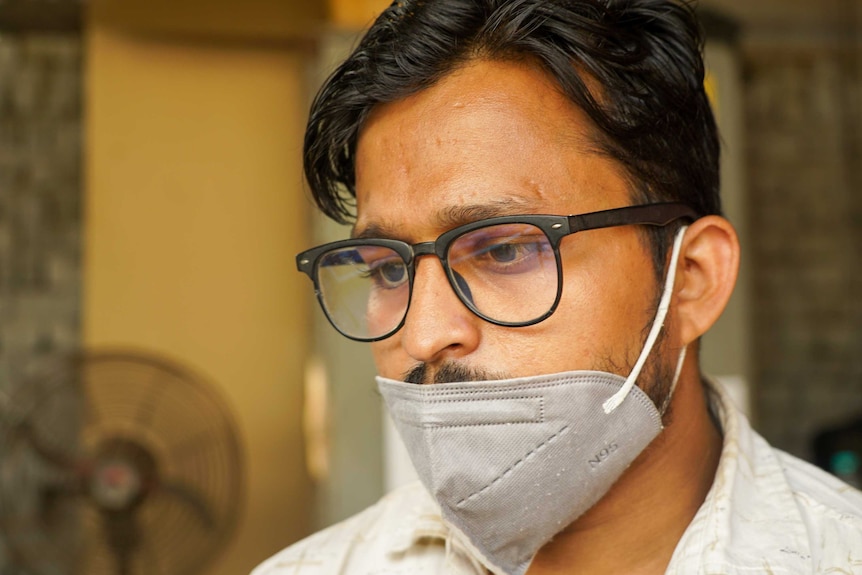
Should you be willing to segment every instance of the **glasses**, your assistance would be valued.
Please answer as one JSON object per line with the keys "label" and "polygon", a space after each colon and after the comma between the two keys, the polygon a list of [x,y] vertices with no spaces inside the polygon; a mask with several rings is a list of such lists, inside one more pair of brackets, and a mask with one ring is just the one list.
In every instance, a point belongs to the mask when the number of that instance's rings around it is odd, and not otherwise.
{"label": "glasses", "polygon": [[679,219],[696,219],[695,210],[681,203],[658,203],[632,206],[578,215],[528,215],[495,217],[470,223],[445,232],[434,241],[411,244],[391,239],[351,239],[329,243],[297,254],[297,268],[313,280],[316,295],[327,318],[338,331],[350,339],[367,342],[382,340],[397,332],[404,323],[410,305],[417,257],[433,254],[440,260],[452,288],[462,303],[477,316],[495,325],[518,327],[539,323],[554,313],[562,293],[562,268],[558,246],[564,236],[584,231],[626,225],[666,226]]}

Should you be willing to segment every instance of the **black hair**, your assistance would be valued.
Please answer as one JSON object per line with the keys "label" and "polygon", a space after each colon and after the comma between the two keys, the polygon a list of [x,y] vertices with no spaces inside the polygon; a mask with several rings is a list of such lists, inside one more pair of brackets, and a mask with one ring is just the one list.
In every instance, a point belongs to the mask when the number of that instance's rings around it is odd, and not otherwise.
{"label": "black hair", "polygon": [[[678,201],[691,206],[699,216],[721,213],[719,193],[719,142],[717,128],[704,87],[703,38],[692,6],[671,0],[397,0],[379,16],[348,59],[333,72],[314,99],[305,137],[304,170],[315,201],[324,213],[343,224],[352,221],[355,204],[355,152],[359,132],[374,105],[399,100],[430,86],[472,59],[536,61],[556,82],[563,93],[591,119],[595,149],[620,163],[630,181],[633,202]],[[657,275],[662,275],[672,230],[651,230],[650,236]]]}

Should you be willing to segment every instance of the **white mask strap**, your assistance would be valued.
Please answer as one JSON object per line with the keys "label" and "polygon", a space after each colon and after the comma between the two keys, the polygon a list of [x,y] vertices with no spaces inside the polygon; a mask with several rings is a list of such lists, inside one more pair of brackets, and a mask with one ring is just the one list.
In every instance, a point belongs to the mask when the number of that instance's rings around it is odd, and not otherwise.
{"label": "white mask strap", "polygon": [[669,392],[660,409],[660,413],[663,417],[674,395],[676,386],[680,377],[685,357],[686,357],[687,345],[681,349],[671,386]]}
{"label": "white mask strap", "polygon": [[[633,369],[621,389],[606,401],[603,405],[605,413],[610,415],[626,398],[635,384],[655,343],[662,328],[671,302],[675,280],[676,270],[682,243],[687,226],[682,226],[678,232],[675,239],[670,263],[663,292],[653,324],[642,351]],[[681,367],[681,359],[678,363],[678,372]]]}

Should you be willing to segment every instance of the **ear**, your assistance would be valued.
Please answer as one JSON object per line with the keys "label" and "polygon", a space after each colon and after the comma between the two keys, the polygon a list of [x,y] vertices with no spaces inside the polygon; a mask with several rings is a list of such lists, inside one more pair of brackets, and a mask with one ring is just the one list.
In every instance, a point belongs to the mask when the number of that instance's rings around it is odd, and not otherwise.
{"label": "ear", "polygon": [[674,313],[682,344],[689,344],[704,334],[716,321],[726,306],[735,285],[739,269],[740,249],[737,235],[732,225],[724,218],[717,216],[706,216],[692,223],[686,231],[678,264],[675,294],[677,304]]}

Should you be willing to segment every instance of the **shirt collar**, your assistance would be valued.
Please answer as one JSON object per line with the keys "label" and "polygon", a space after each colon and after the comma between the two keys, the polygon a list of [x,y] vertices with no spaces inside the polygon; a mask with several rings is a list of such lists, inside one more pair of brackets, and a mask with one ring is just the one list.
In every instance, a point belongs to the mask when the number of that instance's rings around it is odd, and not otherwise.
{"label": "shirt collar", "polygon": [[803,520],[800,514],[792,491],[785,478],[781,463],[775,452],[760,435],[754,432],[745,416],[734,406],[727,391],[719,384],[706,380],[706,388],[710,409],[719,422],[723,436],[723,446],[719,464],[713,484],[705,500],[678,544],[667,573],[689,573],[691,565],[698,565],[702,572],[725,572],[728,568],[765,569],[765,550],[773,549],[783,554],[810,557],[810,547]]}
{"label": "shirt collar", "polygon": [[450,529],[444,521],[439,507],[427,491],[418,483],[411,491],[411,503],[393,524],[390,553],[395,554],[404,553],[422,540],[435,539],[445,541],[450,538]]}
{"label": "shirt collar", "polygon": [[393,525],[388,554],[392,556],[406,553],[415,546],[436,540],[445,546],[447,558],[450,553],[462,558],[466,571],[475,574],[491,573],[497,575],[506,575],[497,569],[485,563],[481,555],[459,531],[444,521],[438,505],[418,481],[414,484],[412,503]]}

